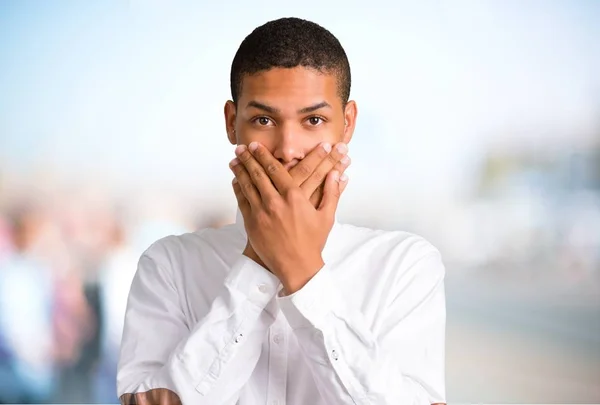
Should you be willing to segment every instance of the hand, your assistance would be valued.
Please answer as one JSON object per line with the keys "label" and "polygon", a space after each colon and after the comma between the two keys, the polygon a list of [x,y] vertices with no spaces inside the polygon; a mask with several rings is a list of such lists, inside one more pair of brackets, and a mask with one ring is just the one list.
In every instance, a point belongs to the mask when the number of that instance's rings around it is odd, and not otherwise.
{"label": "hand", "polygon": [[297,185],[292,177],[264,146],[252,142],[249,149],[242,145],[236,149],[237,158],[232,161],[231,167],[235,175],[234,188],[243,217],[249,241],[257,255],[262,261],[281,281],[287,294],[291,294],[304,286],[324,265],[321,254],[333,224],[339,198],[347,183],[337,170],[330,171],[326,177],[322,200],[317,209],[313,206],[306,195],[308,191]]}
{"label": "hand", "polygon": [[[347,154],[348,149],[345,144],[339,143],[332,149],[331,144],[323,143],[316,147],[301,161],[289,171],[296,184],[301,187],[307,197],[316,209],[321,203],[326,176],[333,170],[337,170],[342,176],[351,162],[350,158]],[[256,253],[252,247],[249,240],[242,254],[250,258],[263,267],[268,268]]]}
{"label": "hand", "polygon": [[333,170],[338,170],[341,176],[352,162],[347,154],[348,149],[346,145],[342,143],[336,144],[332,151],[330,144],[324,143],[314,148],[308,155],[289,171],[290,175],[294,178],[296,184],[302,188],[305,194],[310,200],[314,207],[318,207],[321,201],[324,184],[327,174]]}

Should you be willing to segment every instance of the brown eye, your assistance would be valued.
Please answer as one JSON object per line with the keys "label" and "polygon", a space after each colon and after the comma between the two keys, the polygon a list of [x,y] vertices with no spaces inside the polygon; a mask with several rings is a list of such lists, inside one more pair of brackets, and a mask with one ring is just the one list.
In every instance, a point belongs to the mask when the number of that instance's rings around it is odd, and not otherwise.
{"label": "brown eye", "polygon": [[266,117],[259,117],[257,120],[258,124],[262,126],[265,126],[269,125],[270,121],[270,119]]}
{"label": "brown eye", "polygon": [[314,117],[310,117],[308,120],[311,126],[316,126],[320,124],[323,121],[321,117],[313,116]]}

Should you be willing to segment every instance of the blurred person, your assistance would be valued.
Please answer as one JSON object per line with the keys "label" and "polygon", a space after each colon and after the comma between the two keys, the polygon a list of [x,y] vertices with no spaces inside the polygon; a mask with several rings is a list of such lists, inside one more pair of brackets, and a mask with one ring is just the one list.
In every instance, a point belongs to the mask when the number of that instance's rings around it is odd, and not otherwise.
{"label": "blurred person", "polygon": [[341,224],[334,219],[339,197],[346,186],[347,146],[353,135],[357,114],[356,102],[350,100],[350,68],[344,48],[330,32],[315,23],[295,18],[284,18],[261,25],[243,40],[233,60],[231,71],[232,101],[225,102],[225,128],[238,156],[229,164],[235,176],[233,187],[239,210],[234,225],[164,238],[150,246],[140,258],[129,296],[118,371],[118,394],[123,404],[143,403],[233,405],[277,403],[322,405],[361,404],[445,403],[444,353],[445,349],[445,315],[444,268],[438,250],[422,238],[403,232],[386,232]]}
{"label": "blurred person", "polygon": [[[85,295],[85,283],[87,276],[84,271],[82,256],[91,256],[82,252],[78,247],[81,242],[78,234],[70,234],[68,220],[72,207],[62,201],[49,205],[48,215],[50,220],[41,237],[39,253],[51,267],[54,274],[55,296],[53,320],[56,343],[55,356],[56,361],[62,370],[71,366],[80,359],[83,345],[95,336],[96,320]],[[94,216],[93,212],[87,216]]]}
{"label": "blurred person", "polygon": [[111,220],[111,245],[109,251],[100,267],[98,274],[100,290],[100,310],[103,321],[103,328],[100,338],[100,360],[95,383],[95,400],[102,403],[112,403],[118,400],[116,393],[116,379],[118,356],[123,329],[128,293],[134,276],[139,254],[131,244],[126,231],[127,223],[126,216],[121,213],[114,216]]}
{"label": "blurred person", "polygon": [[0,214],[0,263],[10,255],[12,249],[11,234],[10,227],[7,220]]}
{"label": "blurred person", "polygon": [[54,352],[54,337],[52,320],[54,305],[54,288],[52,270],[36,253],[36,247],[45,219],[39,209],[28,204],[23,204],[14,210],[10,216],[13,245],[13,252],[0,266],[0,339],[4,347],[0,385],[0,397],[2,401],[13,402],[36,403],[48,401],[52,396],[55,381]]}
{"label": "blurred person", "polygon": [[54,318],[54,324],[56,340],[56,346],[55,354],[57,362],[62,366],[68,366],[74,364],[80,358],[83,344],[93,337],[95,330],[95,320],[86,301],[83,286],[80,279],[76,273],[68,273],[56,281],[56,292]]}
{"label": "blurred person", "polygon": [[96,378],[102,363],[101,342],[104,325],[100,279],[99,273],[106,257],[110,253],[112,233],[112,219],[107,195],[97,192],[78,193],[70,197],[62,218],[62,226],[66,244],[72,264],[70,276],[65,278],[62,287],[60,320],[63,327],[61,336],[64,340],[63,344],[70,346],[73,356],[70,360],[63,362],[60,371],[58,395],[53,399],[58,402],[71,403],[88,403],[93,401],[96,394]]}
{"label": "blurred person", "polygon": [[206,228],[212,228],[217,229],[230,224],[234,222],[234,218],[230,217],[231,216],[220,212],[216,212],[211,214],[206,213],[203,215],[199,215],[194,222],[194,230],[200,230]]}

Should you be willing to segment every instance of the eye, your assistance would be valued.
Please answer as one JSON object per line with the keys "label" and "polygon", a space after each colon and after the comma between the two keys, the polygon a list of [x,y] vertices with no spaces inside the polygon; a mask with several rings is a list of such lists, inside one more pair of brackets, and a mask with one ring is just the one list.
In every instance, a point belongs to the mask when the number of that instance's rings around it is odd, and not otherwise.
{"label": "eye", "polygon": [[321,124],[325,120],[321,117],[317,116],[312,116],[308,118],[308,121],[311,126],[317,126]]}
{"label": "eye", "polygon": [[252,121],[258,124],[260,126],[267,126],[272,125],[272,120],[269,118],[265,116],[259,116],[261,117],[257,117]]}

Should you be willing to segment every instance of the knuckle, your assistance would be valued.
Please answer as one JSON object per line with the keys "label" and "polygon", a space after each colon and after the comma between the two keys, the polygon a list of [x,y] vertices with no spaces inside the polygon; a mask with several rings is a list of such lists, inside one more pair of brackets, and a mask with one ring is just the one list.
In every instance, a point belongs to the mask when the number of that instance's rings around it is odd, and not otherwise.
{"label": "knuckle", "polygon": [[294,202],[299,201],[299,200],[304,198],[303,191],[299,188],[293,188],[287,191],[287,199],[292,202]]}
{"label": "knuckle", "polygon": [[243,164],[238,164],[236,165],[231,167],[232,172],[237,176],[242,170],[243,168]]}
{"label": "knuckle", "polygon": [[263,172],[260,168],[254,168],[251,170],[251,174],[252,178],[257,179],[258,179],[262,178]]}
{"label": "knuckle", "polygon": [[253,157],[252,154],[248,151],[246,150],[237,158],[244,163],[250,162],[249,161],[254,158]]}
{"label": "knuckle", "polygon": [[254,186],[252,183],[248,182],[241,185],[241,187],[244,193],[247,194],[252,192],[254,188]]}
{"label": "knuckle", "polygon": [[339,171],[345,170],[349,165],[346,164],[341,160],[336,163],[334,168]]}
{"label": "knuckle", "polygon": [[272,162],[273,163],[269,163],[266,167],[266,170],[268,174],[274,174],[279,171],[280,166],[276,163]]}
{"label": "knuckle", "polygon": [[275,198],[271,198],[266,201],[265,202],[265,208],[268,212],[275,213],[280,211],[281,205],[281,201]]}
{"label": "knuckle", "polygon": [[262,228],[266,227],[269,222],[269,218],[266,212],[262,211],[258,211],[255,215],[255,223],[256,223],[258,227]]}
{"label": "knuckle", "polygon": [[326,157],[327,162],[332,166],[336,164],[341,158],[341,156],[339,156],[339,157],[332,154],[328,154]]}
{"label": "knuckle", "polygon": [[317,180],[321,182],[324,181],[327,176],[329,172],[320,170],[316,170],[314,175]]}
{"label": "knuckle", "polygon": [[304,177],[308,177],[312,172],[311,168],[306,164],[299,164],[295,167],[297,167],[297,171],[300,175]]}

